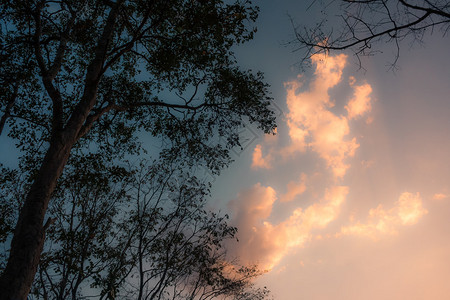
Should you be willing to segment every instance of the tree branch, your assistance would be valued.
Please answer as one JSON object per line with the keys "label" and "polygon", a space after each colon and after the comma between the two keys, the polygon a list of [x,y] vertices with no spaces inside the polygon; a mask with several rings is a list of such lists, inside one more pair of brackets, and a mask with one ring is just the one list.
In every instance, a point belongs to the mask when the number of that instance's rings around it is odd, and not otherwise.
{"label": "tree branch", "polygon": [[340,46],[333,46],[327,43],[323,44],[318,43],[314,43],[303,41],[303,43],[307,46],[320,48],[327,51],[332,50],[344,50],[363,43],[367,45],[370,41],[378,37],[390,34],[390,33],[394,32],[411,27],[421,22],[431,15],[431,13],[427,12],[420,18],[413,22],[396,27],[393,27],[381,32],[368,36],[364,38],[357,38],[357,40],[351,43]]}
{"label": "tree branch", "polygon": [[339,51],[347,49],[352,49],[356,57],[373,55],[376,51],[371,49],[373,43],[384,39],[390,42],[394,42],[397,52],[393,65],[395,65],[399,57],[400,41],[409,36],[415,40],[421,40],[422,36],[416,33],[423,33],[426,29],[444,25],[450,23],[450,13],[446,11],[446,7],[430,4],[431,1],[425,0],[427,7],[412,4],[407,0],[388,1],[384,0],[341,0],[346,4],[341,6],[341,12],[343,32],[337,37],[324,33],[324,20],[311,29],[300,30],[293,24],[295,35],[295,42],[301,45],[293,51],[304,50],[305,52],[302,62],[319,53],[327,53],[331,51]]}
{"label": "tree branch", "polygon": [[18,96],[19,84],[20,83],[16,83],[14,86],[14,89],[12,97],[10,98],[8,103],[6,107],[3,115],[0,120],[0,137],[7,119],[11,116],[11,110],[15,103]]}
{"label": "tree branch", "polygon": [[[413,9],[427,12],[444,17],[450,19],[450,13],[447,13],[442,10],[437,9],[433,8],[429,8],[413,5],[408,3],[404,0],[397,0],[405,6]],[[430,4],[428,1],[426,2]]]}
{"label": "tree branch", "polygon": [[68,24],[66,29],[62,34],[60,38],[60,43],[53,64],[50,68],[48,72],[48,77],[49,75],[50,80],[53,80],[56,76],[60,70],[67,49],[67,45],[69,34],[73,26],[75,20],[75,16],[73,15]]}
{"label": "tree branch", "polygon": [[151,9],[148,9],[145,14],[142,20],[140,25],[138,27],[134,32],[132,39],[128,42],[116,48],[111,51],[111,54],[117,51],[119,51],[105,64],[104,68],[104,72],[106,70],[124,54],[130,50],[131,50],[136,41],[137,41],[142,38],[144,34],[149,28],[142,30],[144,27],[150,16]]}
{"label": "tree branch", "polygon": [[26,117],[13,114],[9,114],[9,117],[12,118],[22,119],[23,120],[39,126],[44,128],[45,129],[50,133],[51,132],[51,128],[50,128],[44,123],[42,123],[32,119]]}
{"label": "tree branch", "polygon": [[[58,63],[52,67],[50,72],[47,68],[42,55],[40,39],[42,35],[41,12],[45,1],[43,1],[37,5],[35,10],[33,14],[35,20],[36,26],[34,37],[34,45],[35,55],[40,69],[42,74],[42,78],[43,84],[52,101],[53,106],[52,119],[52,125],[53,129],[52,136],[55,137],[60,133],[63,127],[63,103],[61,95],[55,87],[52,82],[58,71],[59,71],[60,65],[58,67]],[[63,56],[63,53],[59,54]],[[60,59],[62,60],[62,56]]]}
{"label": "tree branch", "polygon": [[97,44],[95,51],[95,56],[87,68],[84,91],[81,99],[75,108],[66,126],[66,136],[76,138],[80,135],[80,131],[89,113],[92,109],[96,101],[98,89],[98,84],[103,73],[105,71],[103,67],[106,57],[108,46],[112,39],[114,31],[116,20],[120,10],[120,8],[124,0],[118,0],[112,8],[107,18],[103,32]]}

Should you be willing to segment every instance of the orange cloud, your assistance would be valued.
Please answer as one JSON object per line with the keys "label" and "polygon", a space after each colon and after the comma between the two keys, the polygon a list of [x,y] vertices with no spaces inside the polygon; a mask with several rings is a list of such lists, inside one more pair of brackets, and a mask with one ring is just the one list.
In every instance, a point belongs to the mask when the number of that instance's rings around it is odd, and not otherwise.
{"label": "orange cloud", "polygon": [[263,158],[262,152],[262,148],[260,144],[259,144],[255,146],[255,147],[252,158],[252,168],[256,169],[261,168],[269,169],[271,167],[270,162],[270,157]]}
{"label": "orange cloud", "polygon": [[441,200],[445,199],[449,197],[449,195],[442,193],[437,193],[433,195],[433,200]]}
{"label": "orange cloud", "polygon": [[[353,90],[353,97],[345,104],[346,115],[336,114],[332,109],[335,104],[330,98],[329,90],[337,85],[341,80],[347,57],[343,55],[326,57],[321,55],[317,55],[312,58],[315,65],[314,79],[305,88],[300,77],[290,82],[285,83],[287,108],[286,119],[290,141],[287,146],[278,146],[277,140],[264,141],[264,145],[269,148],[263,150],[263,146],[258,143],[253,152],[252,169],[267,169],[277,167],[277,159],[289,159],[295,154],[309,151],[315,153],[331,172],[333,182],[343,177],[350,166],[348,159],[354,156],[359,145],[355,137],[351,137],[349,122],[363,115],[371,110],[371,88],[369,84],[357,85],[355,78],[350,78],[350,85]],[[273,206],[277,199],[281,204],[292,201],[306,191],[307,174],[302,174],[300,178],[289,181],[284,194],[277,196],[274,189],[257,184],[250,188],[239,193],[237,198],[231,202],[230,207],[233,212],[232,224],[239,229],[237,236],[240,242],[229,249],[245,263],[258,263],[261,268],[271,269],[293,248],[302,247],[314,237],[314,229],[324,228],[338,217],[339,212],[348,192],[348,188],[344,186],[333,186],[326,189],[322,197],[318,195],[312,179],[308,184],[312,189],[312,197],[317,198],[317,202],[305,208],[298,207],[283,221],[276,223],[270,221]],[[408,218],[407,213],[411,207],[404,205],[403,217]],[[371,213],[381,215],[384,211],[380,208]]]}
{"label": "orange cloud", "polygon": [[302,173],[298,181],[292,181],[288,183],[287,188],[287,192],[283,195],[280,198],[280,202],[288,202],[294,200],[296,196],[300,195],[305,192],[306,188],[306,181],[307,177],[306,174]]}
{"label": "orange cloud", "polygon": [[278,156],[287,159],[296,153],[309,150],[315,152],[323,159],[335,178],[342,178],[350,166],[346,161],[348,157],[353,157],[359,145],[354,137],[347,137],[350,135],[349,120],[354,119],[363,115],[371,110],[371,97],[372,87],[368,84],[356,85],[354,76],[350,78],[350,85],[353,90],[353,97],[346,103],[347,116],[337,115],[330,110],[335,105],[330,99],[329,90],[334,87],[341,81],[343,70],[346,64],[347,56],[343,54],[336,56],[315,55],[312,59],[315,66],[314,78],[307,88],[302,91],[303,85],[300,76],[295,80],[285,83],[286,93],[286,100],[288,111],[286,120],[291,144],[278,150],[273,147],[267,152],[270,153],[263,158],[261,145],[257,145],[254,151],[252,167],[256,169],[273,167],[270,163]]}
{"label": "orange cloud", "polygon": [[330,110],[334,105],[329,96],[328,91],[340,82],[347,57],[342,55],[332,57],[320,55],[315,55],[312,60],[316,67],[314,80],[310,84],[309,89],[303,92],[299,91],[302,83],[297,80],[292,81],[285,84],[287,95],[287,106],[289,110],[287,123],[292,144],[281,150],[281,154],[291,154],[297,152],[303,152],[309,149],[319,154],[326,162],[335,177],[342,178],[350,166],[345,161],[348,157],[352,157],[359,146],[355,138],[346,138],[350,133],[349,120],[362,115],[371,109],[370,99],[371,87],[367,84],[358,86],[351,82],[351,86],[354,90],[354,96],[346,105],[348,116],[337,115]]}
{"label": "orange cloud", "polygon": [[415,194],[404,192],[400,196],[394,207],[389,210],[385,210],[380,204],[377,208],[369,210],[369,215],[367,223],[363,224],[359,222],[350,226],[342,227],[340,233],[336,236],[345,235],[349,235],[366,236],[375,239],[379,238],[380,235],[385,234],[392,235],[397,234],[397,228],[402,225],[412,225],[417,223],[422,216],[428,213],[426,209],[423,208],[422,204],[422,200],[418,192]]}
{"label": "orange cloud", "polygon": [[287,254],[289,250],[295,247],[302,247],[312,237],[311,230],[318,228],[322,228],[326,226],[338,216],[341,204],[343,203],[348,192],[347,187],[337,186],[327,189],[323,198],[318,202],[308,207],[304,210],[300,208],[295,209],[289,218],[282,222],[274,225],[267,220],[271,212],[272,206],[275,201],[275,191],[270,187],[264,187],[257,183],[255,186],[239,194],[237,198],[231,202],[231,206],[233,213],[233,217],[232,224],[239,228],[238,236],[239,244],[231,249],[242,261],[250,263],[258,263],[261,268],[266,269],[270,269],[274,266]]}
{"label": "orange cloud", "polygon": [[414,194],[406,192],[401,194],[401,195],[397,203],[397,213],[403,225],[412,225],[417,223],[420,218],[424,215],[428,213],[428,211],[422,207],[422,200],[419,193]]}
{"label": "orange cloud", "polygon": [[274,189],[270,187],[265,187],[258,183],[251,188],[243,191],[239,193],[236,199],[230,202],[230,207],[233,212],[234,219],[245,223],[249,222],[252,223],[256,223],[260,220],[264,220],[270,216],[272,210],[272,206],[276,199],[276,193]]}
{"label": "orange cloud", "polygon": [[349,101],[345,107],[348,113],[348,119],[354,119],[363,115],[371,110],[371,99],[370,94],[372,93],[372,89],[370,85],[366,83],[358,86],[354,84],[355,78],[351,77],[350,85],[353,87],[354,91],[353,97]]}

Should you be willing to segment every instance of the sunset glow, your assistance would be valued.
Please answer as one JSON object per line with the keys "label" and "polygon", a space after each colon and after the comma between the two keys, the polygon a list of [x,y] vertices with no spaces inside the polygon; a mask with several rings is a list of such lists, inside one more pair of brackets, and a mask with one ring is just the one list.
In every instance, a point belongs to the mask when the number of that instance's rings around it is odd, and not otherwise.
{"label": "sunset glow", "polygon": [[[270,271],[260,281],[273,290],[276,299],[447,299],[443,295],[450,290],[444,282],[448,275],[450,243],[447,237],[440,241],[438,232],[447,232],[444,228],[433,228],[438,224],[446,224],[446,212],[440,210],[438,219],[433,219],[440,207],[448,207],[449,189],[444,184],[447,170],[441,170],[441,175],[426,173],[432,168],[438,173],[439,165],[434,159],[445,159],[444,165],[449,165],[446,156],[432,158],[418,152],[421,146],[401,151],[393,147],[403,141],[417,141],[414,145],[419,145],[418,136],[395,136],[386,121],[390,112],[388,106],[390,100],[382,98],[382,86],[359,73],[347,72],[350,58],[344,54],[327,56],[317,55],[313,57],[313,73],[310,78],[302,76],[283,82],[285,99],[279,99],[280,107],[287,107],[282,117],[278,119],[279,128],[276,136],[259,139],[252,148],[248,168],[255,181],[243,187],[229,204],[233,224],[239,228],[239,242],[231,247],[231,253],[240,257],[245,263],[258,263],[261,269]],[[438,131],[428,132],[428,136],[442,136]],[[399,122],[404,116],[399,116],[388,122]],[[436,183],[427,186],[426,178]],[[414,125],[414,119],[402,121]],[[398,285],[390,285],[397,280],[401,280]],[[406,158],[410,165],[401,164]],[[402,103],[413,106],[405,99]]]}

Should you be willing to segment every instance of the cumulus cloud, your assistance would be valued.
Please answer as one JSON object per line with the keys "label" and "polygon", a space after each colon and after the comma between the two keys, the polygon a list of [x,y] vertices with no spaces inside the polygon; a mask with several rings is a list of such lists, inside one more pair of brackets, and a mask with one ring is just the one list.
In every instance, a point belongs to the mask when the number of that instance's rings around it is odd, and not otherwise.
{"label": "cumulus cloud", "polygon": [[[341,80],[347,57],[345,55],[331,56],[315,55],[312,60],[316,67],[313,80],[304,91],[299,91],[303,86],[301,78],[285,83],[287,95],[286,99],[288,108],[287,119],[288,132],[291,143],[277,152],[283,158],[289,157],[298,152],[312,151],[318,154],[326,163],[336,178],[342,178],[350,166],[345,159],[353,157],[359,145],[354,137],[350,137],[349,120],[362,116],[371,110],[371,86],[366,83],[357,86],[356,81],[352,76],[350,83],[353,90],[353,97],[346,103],[347,116],[336,114],[330,110],[335,104],[330,99],[329,90],[337,85]],[[253,154],[257,159],[262,147],[258,145]],[[254,159],[254,166],[265,165],[260,160]]]}
{"label": "cumulus cloud", "polygon": [[422,199],[419,193],[414,194],[407,192],[403,192],[400,196],[394,207],[388,210],[384,209],[382,205],[370,210],[367,222],[363,223],[358,222],[352,225],[342,227],[338,236],[345,235],[365,236],[374,239],[379,238],[381,234],[386,234],[390,235],[397,234],[399,226],[404,225],[412,225],[417,223],[420,218],[429,212],[422,206]]}
{"label": "cumulus cloud", "polygon": [[298,181],[292,181],[287,184],[287,192],[280,197],[280,202],[289,202],[293,200],[299,195],[303,194],[305,192],[306,188],[306,181],[307,177],[306,174],[302,173]]}
{"label": "cumulus cloud", "polygon": [[233,212],[232,224],[239,228],[238,237],[240,242],[237,246],[232,248],[232,252],[239,257],[243,262],[252,263],[258,263],[261,268],[266,269],[270,269],[274,266],[287,254],[289,250],[295,247],[302,247],[312,236],[311,230],[318,228],[324,228],[338,216],[340,208],[348,192],[347,187],[341,186],[337,186],[327,189],[322,199],[305,209],[299,208],[295,209],[289,217],[284,221],[277,224],[273,224],[267,220],[271,213],[273,205],[276,199],[276,195],[274,189],[270,187],[265,187],[258,183],[251,188],[239,193],[237,198],[231,201],[230,207]]}
{"label": "cumulus cloud", "polygon": [[[238,228],[239,243],[229,249],[245,263],[257,263],[262,269],[271,269],[293,248],[302,247],[314,237],[314,230],[326,227],[337,218],[348,191],[348,187],[336,185],[337,179],[341,179],[350,167],[349,158],[353,157],[359,145],[355,137],[351,136],[349,121],[362,117],[371,110],[371,87],[368,83],[358,84],[355,78],[351,76],[349,83],[354,95],[344,104],[340,104],[344,114],[339,114],[333,109],[335,105],[328,92],[342,80],[343,70],[347,59],[346,55],[331,56],[315,55],[312,59],[315,66],[314,78],[306,87],[301,76],[285,84],[287,109],[286,122],[289,140],[287,146],[279,146],[277,139],[266,140],[254,148],[251,169],[265,170],[280,167],[280,160],[286,161],[297,155],[307,152],[315,153],[319,161],[324,161],[329,172],[324,173],[326,177],[331,176],[333,186],[317,188],[311,178],[307,184],[309,177],[303,173],[297,178],[291,176],[287,182],[284,194],[277,194],[273,188],[259,183],[239,193],[236,199],[229,202],[233,217],[231,223]],[[274,204],[278,201],[277,209],[287,202],[294,203],[307,189],[307,185],[313,192],[307,194],[315,202],[307,207],[296,207],[284,221],[274,222],[270,219]],[[397,218],[411,223],[413,219],[411,212],[415,210],[413,204],[402,204],[397,209]],[[392,217],[381,208],[371,211],[372,218],[387,219]],[[358,230],[357,228],[343,228],[343,233]]]}
{"label": "cumulus cloud", "polygon": [[348,119],[354,119],[359,117],[365,114],[366,112],[371,111],[371,99],[370,94],[372,93],[372,89],[370,85],[366,83],[359,85],[355,85],[355,78],[351,76],[350,81],[350,85],[353,87],[354,91],[353,97],[350,99],[345,107],[348,113]]}
{"label": "cumulus cloud", "polygon": [[238,193],[237,198],[231,201],[229,205],[233,213],[234,219],[240,224],[241,222],[255,224],[260,220],[264,220],[270,216],[272,210],[272,206],[276,199],[276,191],[271,187],[265,187],[258,183],[252,187]]}
{"label": "cumulus cloud", "polygon": [[348,116],[337,115],[329,110],[334,106],[328,94],[329,89],[337,85],[341,80],[343,69],[346,63],[346,56],[342,55],[331,57],[316,55],[313,60],[316,66],[315,76],[308,89],[303,92],[297,92],[301,84],[295,81],[286,84],[288,113],[288,124],[292,145],[290,146],[302,151],[308,146],[322,158],[326,161],[327,165],[336,177],[342,178],[350,166],[344,162],[346,158],[354,156],[355,151],[359,146],[355,138],[347,138],[350,132],[348,121],[356,116],[361,115],[370,110],[370,96],[371,90],[370,85],[357,86],[351,78],[351,85],[354,89],[354,96],[347,104]]}
{"label": "cumulus cloud", "polygon": [[414,194],[406,192],[401,194],[401,195],[397,203],[397,213],[403,225],[412,225],[417,223],[420,218],[424,215],[428,213],[428,211],[422,207],[422,200],[419,193]]}
{"label": "cumulus cloud", "polygon": [[270,162],[270,157],[268,157],[264,158],[262,152],[262,148],[260,144],[259,144],[255,146],[255,147],[252,158],[252,165],[251,165],[253,169],[263,168],[264,169],[268,169],[271,167]]}

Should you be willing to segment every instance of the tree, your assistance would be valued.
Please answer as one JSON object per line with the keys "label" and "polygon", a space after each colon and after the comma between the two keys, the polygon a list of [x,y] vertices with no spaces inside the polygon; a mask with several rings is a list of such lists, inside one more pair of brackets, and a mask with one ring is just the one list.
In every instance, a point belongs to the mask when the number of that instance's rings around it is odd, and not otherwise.
{"label": "tree", "polygon": [[[226,257],[223,242],[235,236],[236,228],[227,225],[225,217],[205,210],[206,198],[209,193],[208,185],[175,165],[158,165],[142,162],[139,167],[128,166],[115,171],[110,169],[98,170],[94,165],[77,164],[77,170],[71,170],[70,175],[61,177],[59,188],[55,193],[49,209],[50,216],[56,219],[54,225],[48,228],[47,239],[32,292],[37,299],[82,299],[86,298],[109,299],[219,299],[228,297],[232,299],[266,299],[267,290],[254,288],[251,280],[261,273],[254,267],[238,266]],[[76,177],[80,170],[88,170],[81,179]],[[106,177],[113,177],[105,187]]]}
{"label": "tree", "polygon": [[[400,55],[400,45],[402,41],[409,39],[412,43],[416,42],[421,43],[425,33],[439,29],[443,36],[447,35],[450,28],[450,3],[445,0],[397,0],[393,1],[383,0],[341,0],[338,7],[340,22],[337,26],[328,27],[326,18],[321,21],[313,28],[295,26],[295,44],[299,45],[297,49],[305,52],[302,62],[307,62],[311,56],[320,53],[328,53],[332,51],[351,50],[357,58],[361,67],[361,57],[373,55],[380,51],[376,46],[383,43],[392,43],[395,47],[395,52],[391,67],[395,68]],[[337,8],[327,6],[331,11]]]}
{"label": "tree", "polygon": [[[230,163],[229,147],[239,146],[239,129],[248,121],[255,124],[266,133],[273,132],[275,124],[267,89],[261,74],[238,69],[231,47],[253,38],[254,29],[247,26],[257,19],[257,9],[247,0],[230,3],[217,0],[206,1],[184,0],[86,0],[82,1],[66,0],[55,1],[3,0],[0,5],[2,19],[0,40],[1,74],[22,74],[14,77],[2,76],[1,107],[10,138],[14,139],[21,154],[18,171],[26,180],[27,188],[20,203],[20,211],[11,244],[9,259],[0,279],[1,299],[25,299],[30,290],[38,265],[45,238],[45,230],[52,224],[52,219],[44,220],[51,197],[65,168],[77,159],[92,160],[99,156],[119,161],[131,156],[155,152],[147,146],[152,142],[167,145],[160,152],[161,159],[169,159],[183,166],[203,165],[216,173]],[[225,144],[215,142],[218,135],[224,138]]]}

